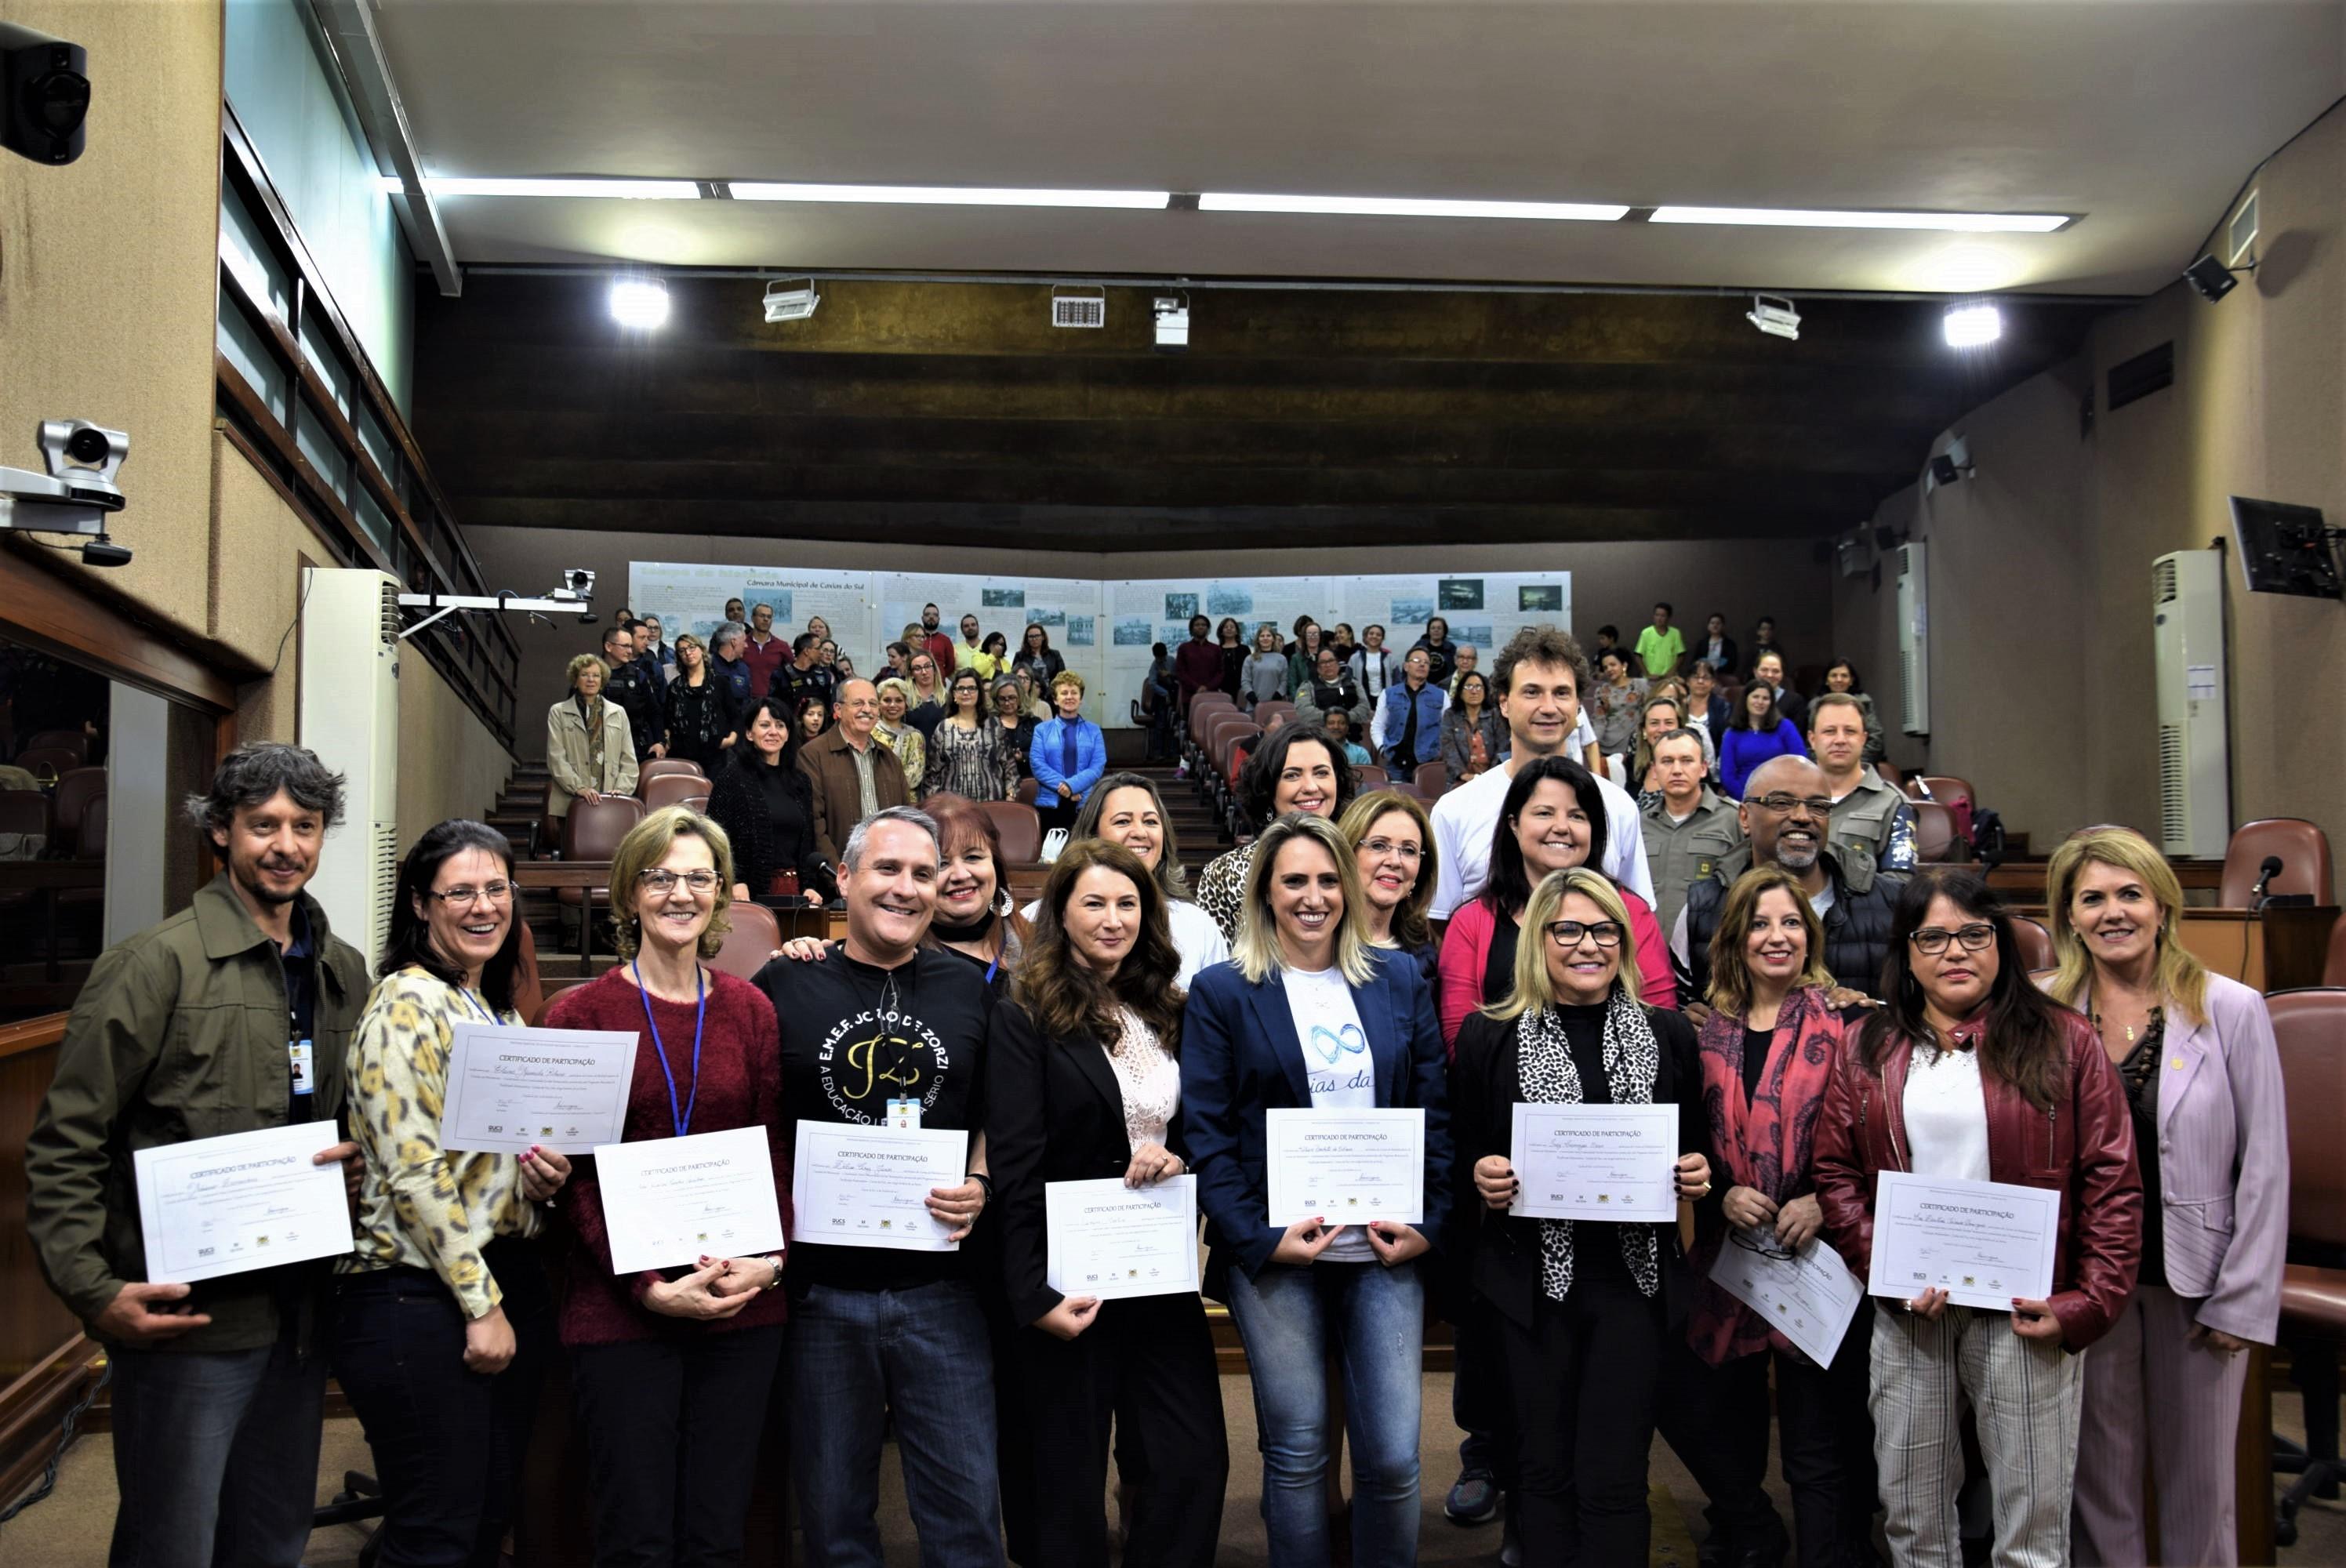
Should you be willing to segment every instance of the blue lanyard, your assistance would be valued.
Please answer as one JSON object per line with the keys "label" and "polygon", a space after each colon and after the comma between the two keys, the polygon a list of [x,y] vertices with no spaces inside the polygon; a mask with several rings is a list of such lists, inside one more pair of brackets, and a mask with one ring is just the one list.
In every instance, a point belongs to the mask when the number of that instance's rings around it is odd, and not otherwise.
{"label": "blue lanyard", "polygon": [[649,995],[642,982],[639,963],[631,964],[648,1029],[667,1083],[671,1106],[672,1124],[677,1136],[687,1135],[699,1083],[702,1038],[706,1013],[706,973],[696,966],[697,1009],[693,1059],[693,1089],[679,1111],[672,1073],[649,1002]]}
{"label": "blue lanyard", "polygon": [[484,1020],[493,1026],[500,1023],[499,1019],[479,1000],[468,990],[459,987],[460,994],[465,1002],[469,1009],[479,1013]]}

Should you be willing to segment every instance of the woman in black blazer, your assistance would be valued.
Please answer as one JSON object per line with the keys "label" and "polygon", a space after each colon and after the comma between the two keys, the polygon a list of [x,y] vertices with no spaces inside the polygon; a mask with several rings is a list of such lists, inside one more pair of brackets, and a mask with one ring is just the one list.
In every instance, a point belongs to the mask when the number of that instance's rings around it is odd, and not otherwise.
{"label": "woman in black blazer", "polygon": [[1206,1568],[1215,1558],[1229,1461],[1215,1352],[1200,1298],[1195,1292],[1115,1299],[1064,1295],[1046,1283],[1046,1183],[1114,1178],[1137,1188],[1186,1174],[1174,1126],[1180,1092],[1180,962],[1155,880],[1132,851],[1101,839],[1072,843],[1055,864],[1009,999],[995,1010],[988,1040],[987,1146],[1010,1316],[1018,1328],[1002,1376],[1016,1380],[1032,1449],[1033,1563],[1105,1568],[1110,1558],[1104,1498],[1112,1420],[1127,1491],[1126,1565]]}
{"label": "woman in black blazer", "polygon": [[1680,1015],[1640,1003],[1627,911],[1609,880],[1588,867],[1549,874],[1526,905],[1512,994],[1469,1018],[1458,1033],[1452,1086],[1461,1226],[1475,1225],[1472,1282],[1499,1314],[1518,1425],[1522,1538],[1529,1562],[1644,1563],[1650,1536],[1647,1469],[1666,1344],[1688,1313],[1695,1286],[1673,1224],[1625,1224],[1509,1217],[1519,1183],[1508,1156],[1515,1104],[1676,1105],[1679,1154],[1671,1175],[1678,1198],[1698,1204],[1698,1222],[1717,1225],[1696,1033]]}

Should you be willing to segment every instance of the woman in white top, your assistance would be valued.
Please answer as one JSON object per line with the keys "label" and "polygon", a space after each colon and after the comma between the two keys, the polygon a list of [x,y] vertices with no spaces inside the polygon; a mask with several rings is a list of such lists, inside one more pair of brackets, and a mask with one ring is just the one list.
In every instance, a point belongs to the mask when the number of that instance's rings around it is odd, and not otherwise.
{"label": "woman in white top", "polygon": [[1003,1250],[1004,1285],[1016,1329],[1001,1375],[1015,1382],[1032,1446],[1033,1561],[1080,1568],[1107,1568],[1109,1545],[1104,1498],[1113,1423],[1121,1464],[1141,1476],[1126,1516],[1126,1563],[1205,1568],[1214,1561],[1229,1460],[1215,1352],[1199,1295],[1189,1289],[1108,1299],[1052,1288],[1046,1183],[1119,1180],[1127,1190],[1152,1186],[1186,1173],[1175,1116],[1180,1096],[1181,993],[1174,979],[1178,963],[1156,875],[1125,847],[1098,838],[1073,842],[1054,864],[1033,938],[990,1027],[986,1145]]}

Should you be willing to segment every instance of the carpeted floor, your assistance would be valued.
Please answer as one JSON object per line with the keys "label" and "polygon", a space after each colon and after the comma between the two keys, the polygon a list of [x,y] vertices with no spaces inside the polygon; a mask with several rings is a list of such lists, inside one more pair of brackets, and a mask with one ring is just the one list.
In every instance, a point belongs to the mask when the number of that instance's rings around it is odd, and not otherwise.
{"label": "carpeted floor", "polygon": [[[56,1493],[0,1530],[0,1563],[9,1568],[102,1568],[115,1504],[109,1441],[101,1434],[78,1441],[66,1458]],[[1424,1513],[1418,1562],[1432,1568],[1495,1563],[1500,1543],[1498,1525],[1467,1531],[1452,1525],[1441,1514],[1442,1500],[1455,1476],[1458,1433],[1449,1419],[1449,1377],[1431,1373],[1425,1378]],[[1269,1559],[1260,1514],[1260,1472],[1250,1391],[1243,1378],[1225,1377],[1223,1389],[1232,1461],[1219,1563],[1226,1568],[1268,1568]],[[1702,1498],[1667,1446],[1656,1441],[1651,1462],[1655,1521],[1652,1568],[1691,1568]],[[2284,1566],[2346,1563],[2346,1504],[2315,1502],[2300,1516],[2300,1543],[2279,1554]],[[881,1515],[889,1563],[916,1563],[916,1545],[903,1509],[902,1483],[892,1452],[883,1467]],[[329,1422],[321,1468],[321,1497],[330,1497],[344,1470],[372,1468],[354,1420]],[[320,1532],[304,1561],[317,1568],[354,1568],[362,1537],[355,1528]],[[2302,1431],[2297,1395],[2286,1389],[2275,1394],[2276,1429],[2290,1435]],[[1780,1485],[1771,1467],[1770,1490],[1784,1507]]]}

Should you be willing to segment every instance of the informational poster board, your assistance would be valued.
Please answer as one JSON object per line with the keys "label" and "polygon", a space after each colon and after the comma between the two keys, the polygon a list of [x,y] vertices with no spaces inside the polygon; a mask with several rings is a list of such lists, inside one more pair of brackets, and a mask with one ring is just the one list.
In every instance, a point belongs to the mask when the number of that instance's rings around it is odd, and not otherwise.
{"label": "informational poster board", "polygon": [[875,653],[900,636],[904,626],[920,621],[925,605],[935,602],[946,635],[959,641],[959,620],[964,613],[978,616],[983,635],[1002,631],[1015,658],[1028,624],[1039,624],[1067,667],[1086,680],[1086,715],[1096,722],[1129,728],[1128,711],[1120,706],[1111,709],[1103,688],[1098,628],[1101,584],[1097,580],[890,572],[877,575],[879,609],[873,645]]}
{"label": "informational poster board", "polygon": [[776,636],[794,637],[811,617],[821,617],[860,668],[876,648],[872,632],[875,574],[868,572],[638,561],[630,563],[627,604],[638,616],[658,615],[668,636],[688,630],[705,640],[721,620],[726,601],[738,596],[745,601],[745,611],[761,602],[773,607]]}

